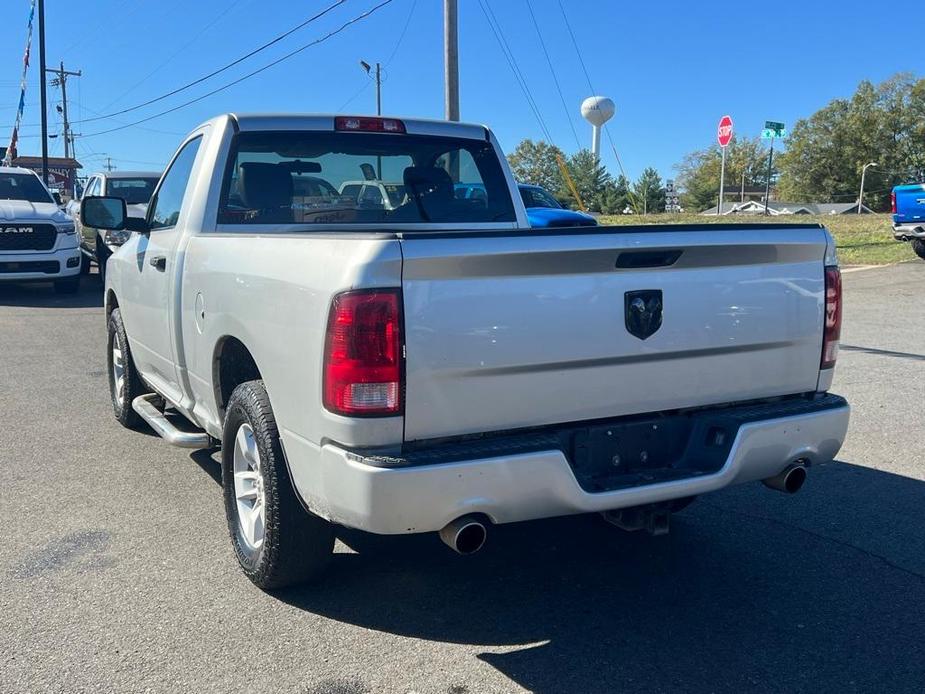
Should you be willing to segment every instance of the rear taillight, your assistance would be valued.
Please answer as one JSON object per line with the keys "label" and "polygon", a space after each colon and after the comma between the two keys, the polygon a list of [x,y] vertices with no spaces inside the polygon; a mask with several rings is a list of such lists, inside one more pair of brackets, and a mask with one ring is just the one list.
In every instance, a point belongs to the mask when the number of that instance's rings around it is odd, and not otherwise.
{"label": "rear taillight", "polygon": [[334,123],[335,131],[342,131],[378,132],[387,133],[406,133],[405,124],[400,119],[373,117],[349,116],[337,116]]}
{"label": "rear taillight", "polygon": [[823,348],[820,369],[826,369],[834,367],[838,354],[842,316],[842,291],[840,270],[837,266],[827,266],[825,270],[825,312]]}
{"label": "rear taillight", "polygon": [[399,290],[376,289],[345,292],[336,296],[332,301],[327,328],[323,373],[323,404],[328,411],[347,416],[400,414],[402,406],[402,339]]}
{"label": "rear taillight", "polygon": [[890,196],[891,200],[891,211],[894,216],[897,212],[896,192],[892,191]]}

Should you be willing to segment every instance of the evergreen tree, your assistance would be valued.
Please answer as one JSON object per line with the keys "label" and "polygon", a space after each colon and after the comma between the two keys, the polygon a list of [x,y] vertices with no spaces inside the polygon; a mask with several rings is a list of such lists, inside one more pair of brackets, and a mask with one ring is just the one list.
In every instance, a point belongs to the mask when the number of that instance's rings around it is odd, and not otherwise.
{"label": "evergreen tree", "polygon": [[[587,149],[582,149],[567,159],[567,165],[569,173],[583,203],[589,210],[600,212],[602,197],[608,184],[612,182],[612,178],[601,163],[599,158]],[[569,201],[570,206],[578,208],[578,204],[569,187],[563,184],[558,193]]]}
{"label": "evergreen tree", "polygon": [[650,214],[664,212],[666,195],[661,178],[656,170],[647,166],[633,186],[633,192],[635,196],[635,208],[637,212]]}

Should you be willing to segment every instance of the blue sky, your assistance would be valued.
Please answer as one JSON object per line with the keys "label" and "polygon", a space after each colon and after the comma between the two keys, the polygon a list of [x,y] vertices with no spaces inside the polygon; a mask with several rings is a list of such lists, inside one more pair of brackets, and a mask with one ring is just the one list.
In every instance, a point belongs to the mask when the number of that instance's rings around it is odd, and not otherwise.
{"label": "blue sky", "polygon": [[[896,13],[855,2],[808,1],[765,4],[721,3],[562,1],[597,92],[612,97],[618,108],[609,130],[628,174],[634,177],[651,164],[666,178],[686,152],[711,144],[720,115],[731,113],[737,133],[758,134],[766,118],[791,124],[837,97],[850,95],[861,79],[880,81],[899,71],[925,72],[925,60],[895,43]],[[173,97],[116,118],[76,124],[78,155],[87,172],[101,168],[108,154],[120,169],[157,167],[169,158],[184,133],[206,118],[225,111],[375,112],[375,91],[357,61],[387,61],[382,97],[384,113],[438,118],[443,116],[442,0],[396,0],[331,39],[214,96],[140,126],[94,136],[98,132],[160,112],[227,83],[323,35],[381,0],[348,0],[332,12],[260,54],[206,82]],[[72,121],[132,107],[213,71],[306,19],[334,0],[91,0],[82,3],[46,0],[47,62],[84,72],[67,83]],[[482,0],[490,6],[524,76],[553,141],[569,153],[578,147],[571,122],[582,146],[590,146],[590,129],[577,112],[589,89],[556,0],[530,0],[570,111],[564,111],[524,0]],[[486,20],[479,0],[459,0],[461,118],[491,125],[507,151],[524,137],[543,138],[543,131],[523,95]],[[29,0],[3,0],[0,15],[5,37],[0,49],[0,139],[6,145],[15,113]],[[40,154],[37,31],[36,31],[20,154]],[[50,133],[59,131],[58,90],[49,86]],[[606,137],[601,157],[612,173],[619,171]],[[61,140],[51,140],[50,153],[61,154]]]}

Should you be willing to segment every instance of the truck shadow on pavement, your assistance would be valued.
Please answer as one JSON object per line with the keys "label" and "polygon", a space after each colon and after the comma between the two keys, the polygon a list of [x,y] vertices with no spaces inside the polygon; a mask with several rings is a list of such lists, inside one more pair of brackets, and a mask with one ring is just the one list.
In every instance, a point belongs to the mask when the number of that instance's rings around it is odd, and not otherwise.
{"label": "truck shadow on pavement", "polygon": [[52,283],[0,283],[0,306],[13,306],[43,308],[103,308],[103,287],[97,274],[81,277],[80,290],[74,294],[56,294]]}
{"label": "truck shadow on pavement", "polygon": [[492,528],[485,550],[470,558],[453,555],[435,536],[377,537],[345,530],[338,537],[356,553],[337,553],[331,572],[321,584],[279,594],[281,601],[332,619],[396,635],[485,647],[478,657],[527,690],[538,692],[701,691],[924,691],[925,672],[925,482],[841,462],[814,468],[802,493],[791,498],[754,484],[705,497],[675,517],[669,537],[622,533],[594,517],[575,517]]}

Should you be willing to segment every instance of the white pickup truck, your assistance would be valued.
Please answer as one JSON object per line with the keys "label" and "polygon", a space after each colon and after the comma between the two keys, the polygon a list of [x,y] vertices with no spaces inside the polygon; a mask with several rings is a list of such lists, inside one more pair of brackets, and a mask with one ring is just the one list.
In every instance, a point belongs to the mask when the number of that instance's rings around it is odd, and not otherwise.
{"label": "white pickup truck", "polygon": [[79,289],[81,258],[74,223],[59,207],[49,191],[32,170],[16,167],[0,167],[0,282],[53,282],[57,293],[76,293]]}
{"label": "white pickup truck", "polygon": [[[844,398],[829,393],[842,319],[840,281],[832,238],[821,225],[681,225],[531,230],[515,183],[493,134],[483,126],[419,120],[331,116],[223,115],[200,126],[184,140],[154,192],[145,220],[132,219],[119,198],[84,197],[81,213],[88,227],[135,231],[110,259],[105,291],[111,395],[116,418],[129,427],[144,419],[169,442],[190,447],[221,446],[225,508],[234,551],[247,577],[266,590],[317,576],[331,556],[336,524],[382,534],[437,532],[461,554],[479,549],[491,525],[596,511],[623,528],[666,532],[669,515],[702,493],[757,479],[786,492],[799,490],[809,466],[833,460],[846,434],[850,410]],[[384,180],[404,182],[404,199],[394,208],[363,206],[342,196],[308,196],[300,178],[324,179],[334,190],[372,164]],[[455,196],[468,185],[481,185],[487,194],[475,200]]]}

